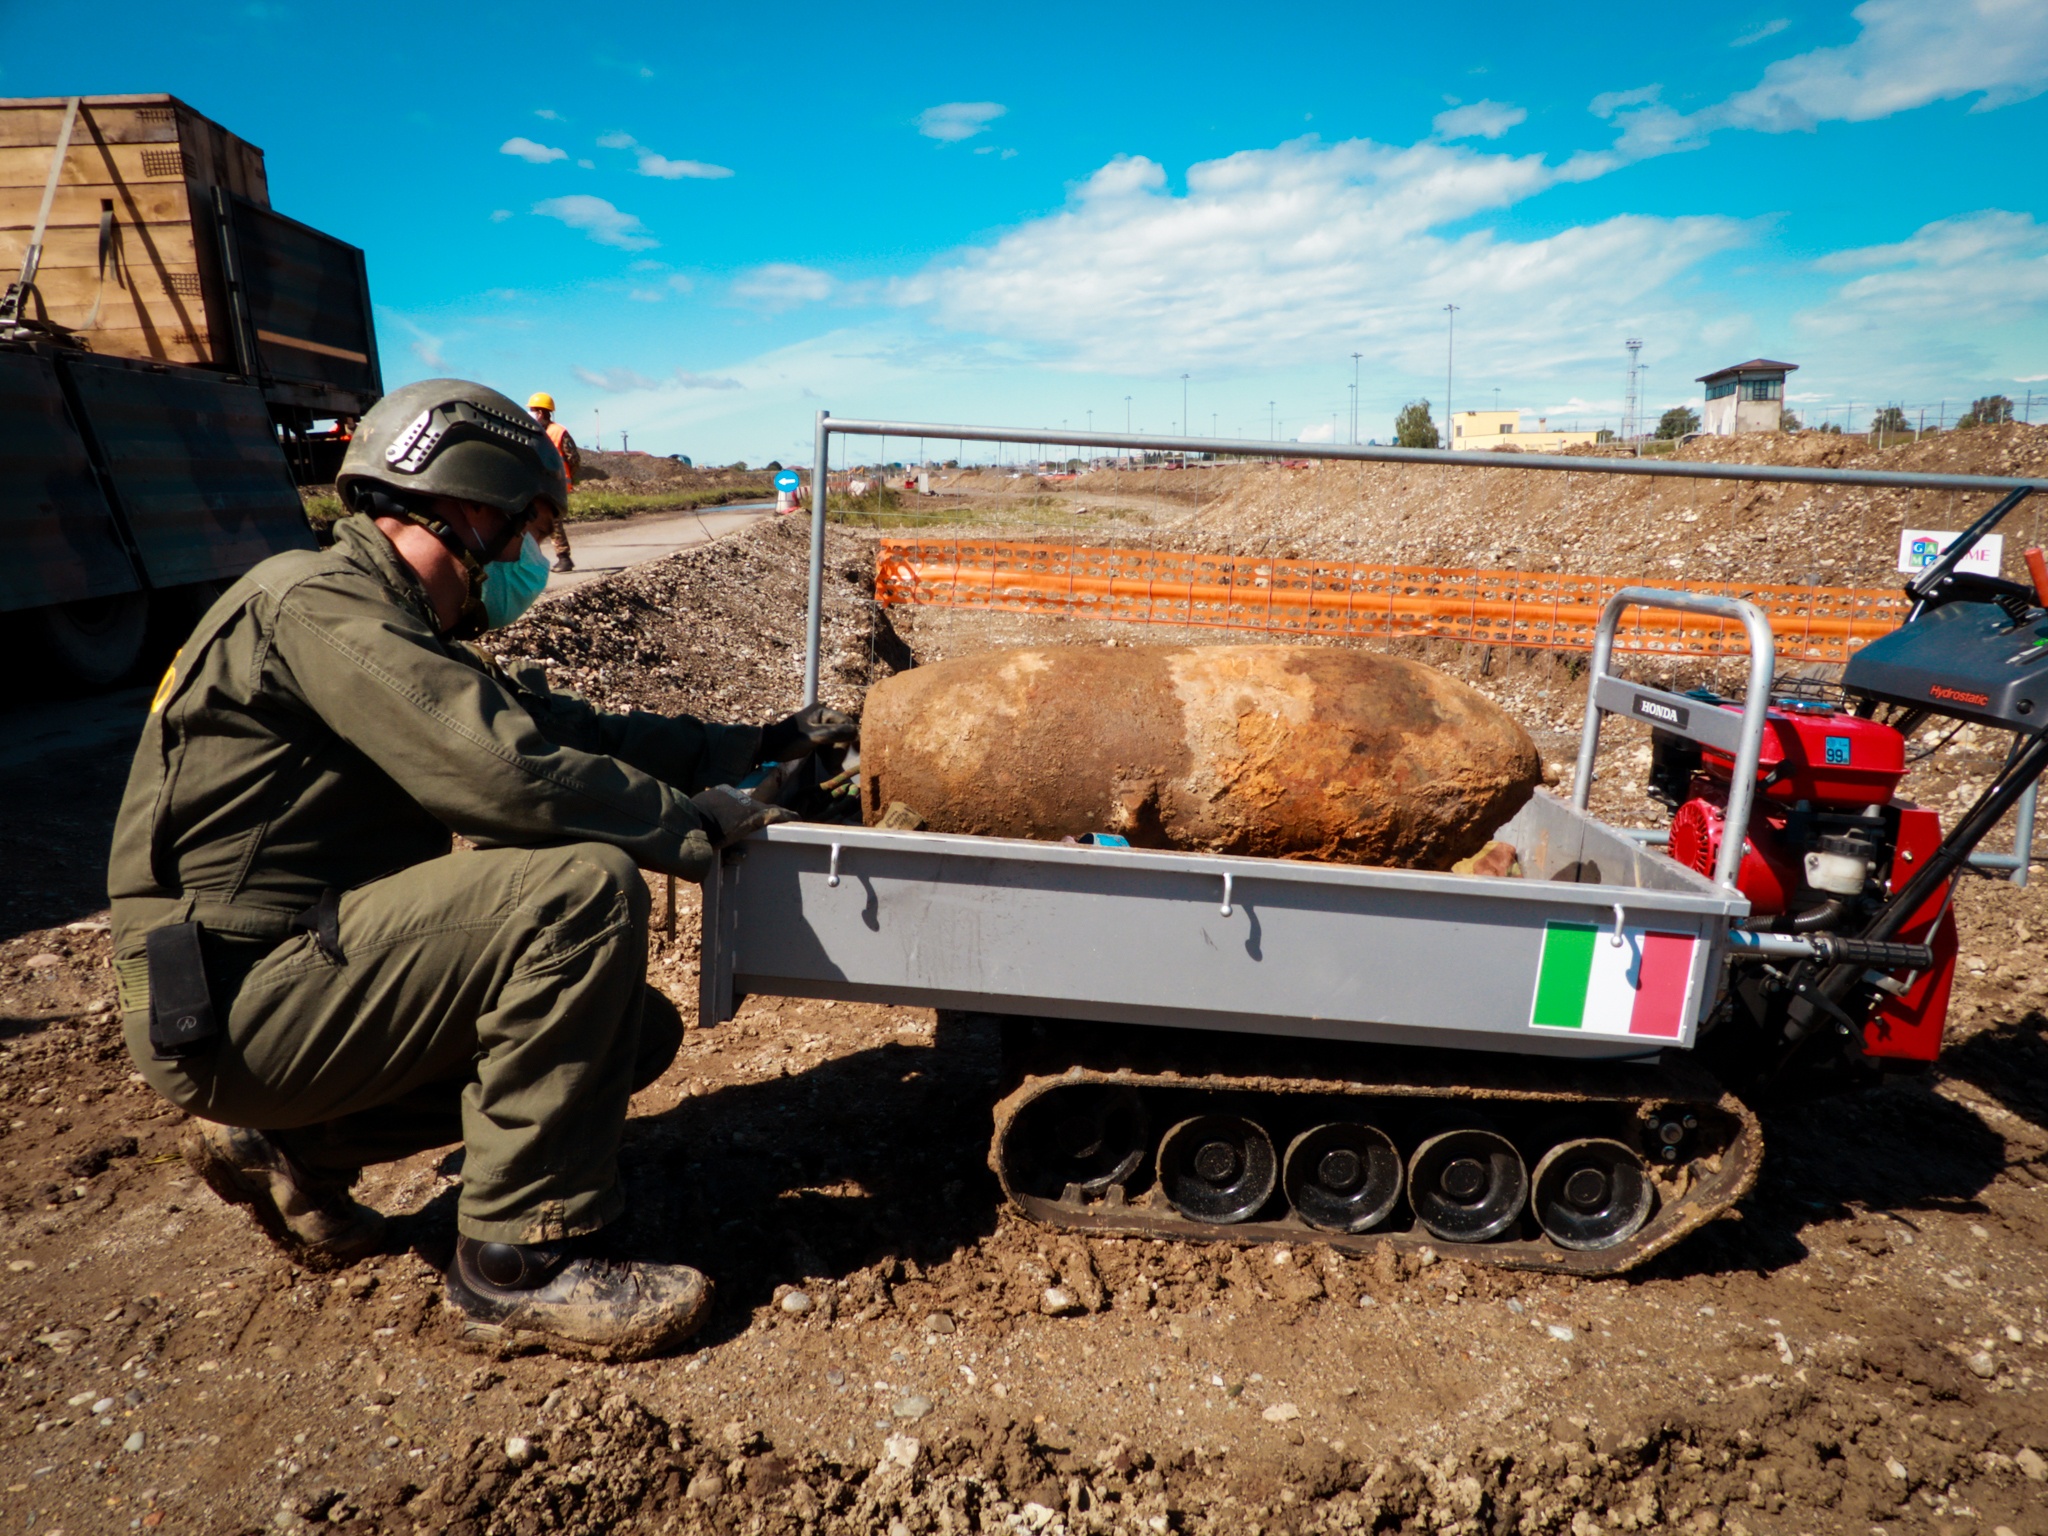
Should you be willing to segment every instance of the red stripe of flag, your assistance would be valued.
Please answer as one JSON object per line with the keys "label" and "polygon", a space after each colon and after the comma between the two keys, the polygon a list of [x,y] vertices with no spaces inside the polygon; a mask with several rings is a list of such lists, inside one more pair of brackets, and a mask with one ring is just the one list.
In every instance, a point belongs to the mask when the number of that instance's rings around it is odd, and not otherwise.
{"label": "red stripe of flag", "polygon": [[1650,931],[1643,934],[1638,987],[1629,1025],[1630,1034],[1676,1039],[1681,1035],[1684,1006],[1689,982],[1694,941],[1691,935]]}

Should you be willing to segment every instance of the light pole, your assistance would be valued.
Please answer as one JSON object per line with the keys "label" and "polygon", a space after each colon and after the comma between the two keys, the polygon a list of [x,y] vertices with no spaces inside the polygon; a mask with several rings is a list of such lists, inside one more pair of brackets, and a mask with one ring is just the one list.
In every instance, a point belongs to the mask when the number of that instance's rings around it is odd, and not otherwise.
{"label": "light pole", "polygon": [[1131,406],[1132,398],[1129,394],[1124,397],[1126,403],[1127,411],[1127,419],[1126,430],[1128,436],[1131,432]]}
{"label": "light pole", "polygon": [[1454,317],[1459,307],[1454,304],[1445,304],[1444,309],[1447,315],[1447,338],[1446,385],[1444,411],[1445,432],[1443,445],[1447,450],[1454,446],[1451,438],[1452,430],[1451,400],[1452,392],[1454,339]]}
{"label": "light pole", "polygon": [[1277,442],[1277,420],[1273,413],[1275,405],[1274,401],[1269,400],[1269,440]]}
{"label": "light pole", "polygon": [[1183,383],[1183,414],[1181,422],[1183,432],[1192,436],[1191,423],[1188,414],[1188,383],[1190,375],[1185,372],[1181,375]]}
{"label": "light pole", "polygon": [[1355,446],[1359,440],[1359,419],[1358,414],[1359,392],[1359,368],[1362,354],[1355,351],[1351,355],[1354,362],[1354,380],[1352,384],[1352,405],[1351,442]]}

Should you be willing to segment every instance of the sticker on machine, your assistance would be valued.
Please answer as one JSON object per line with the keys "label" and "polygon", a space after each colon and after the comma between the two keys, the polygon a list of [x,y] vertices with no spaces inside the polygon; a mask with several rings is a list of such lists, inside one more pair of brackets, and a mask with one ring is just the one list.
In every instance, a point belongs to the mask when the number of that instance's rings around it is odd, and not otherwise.
{"label": "sticker on machine", "polygon": [[1682,1034],[1698,937],[1692,934],[1623,927],[1617,944],[1614,927],[1552,921],[1546,926],[1530,1024],[1532,1028],[1577,1031],[1591,1034],[1677,1040]]}

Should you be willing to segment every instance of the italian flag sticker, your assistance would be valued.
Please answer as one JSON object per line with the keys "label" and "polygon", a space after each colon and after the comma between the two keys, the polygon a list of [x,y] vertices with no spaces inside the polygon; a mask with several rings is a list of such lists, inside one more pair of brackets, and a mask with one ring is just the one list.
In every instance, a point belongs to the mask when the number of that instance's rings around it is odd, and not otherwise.
{"label": "italian flag sticker", "polygon": [[1694,935],[1623,927],[1620,945],[1614,942],[1614,928],[1586,924],[1553,922],[1546,925],[1531,1020],[1532,1027],[1675,1040],[1681,1036],[1697,939]]}

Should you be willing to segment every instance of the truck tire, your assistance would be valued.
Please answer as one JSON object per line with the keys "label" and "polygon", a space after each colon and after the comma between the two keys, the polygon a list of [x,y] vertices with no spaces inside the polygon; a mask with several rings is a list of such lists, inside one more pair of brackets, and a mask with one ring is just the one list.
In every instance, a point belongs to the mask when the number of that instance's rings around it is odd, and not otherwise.
{"label": "truck tire", "polygon": [[70,682],[90,688],[103,688],[124,679],[140,661],[148,634],[151,604],[148,593],[137,592],[74,602],[36,610],[32,617],[48,656]]}

